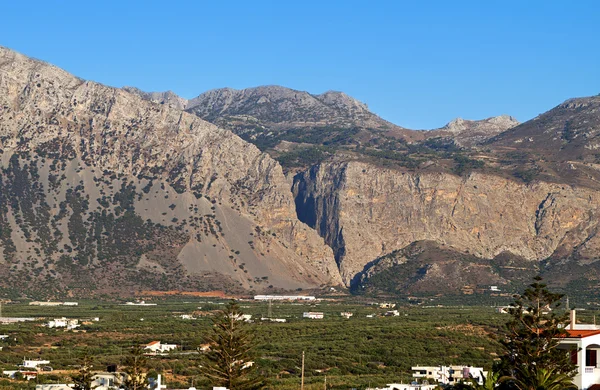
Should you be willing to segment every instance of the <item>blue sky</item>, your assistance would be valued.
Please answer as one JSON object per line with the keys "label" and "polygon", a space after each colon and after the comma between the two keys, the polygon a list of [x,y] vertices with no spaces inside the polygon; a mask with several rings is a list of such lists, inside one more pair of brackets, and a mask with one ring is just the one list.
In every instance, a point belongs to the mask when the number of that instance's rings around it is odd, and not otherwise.
{"label": "blue sky", "polygon": [[341,90],[367,103],[374,112],[399,125],[417,129],[440,127],[455,117],[476,119],[508,113],[523,122],[571,97],[600,94],[600,29],[600,2],[583,0],[425,1],[285,1],[96,1],[6,1],[1,8],[0,45],[55,64],[81,77],[114,86],[132,85],[148,91],[171,90],[188,99],[210,89],[223,87],[244,88],[272,83],[317,94],[328,90]]}

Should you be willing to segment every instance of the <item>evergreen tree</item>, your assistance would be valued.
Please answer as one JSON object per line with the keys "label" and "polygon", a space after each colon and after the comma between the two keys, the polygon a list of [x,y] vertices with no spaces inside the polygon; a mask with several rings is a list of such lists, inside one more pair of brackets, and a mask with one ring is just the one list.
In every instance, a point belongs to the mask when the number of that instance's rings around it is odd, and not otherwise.
{"label": "evergreen tree", "polygon": [[92,390],[92,384],[94,375],[91,370],[93,368],[90,357],[86,355],[83,358],[81,366],[77,375],[73,376],[72,379],[75,386],[74,387],[75,390]]}
{"label": "evergreen tree", "polygon": [[130,355],[125,360],[125,367],[124,372],[128,375],[123,384],[125,389],[126,390],[134,390],[147,389],[148,385],[148,379],[146,373],[146,358],[143,350],[140,346],[136,346],[131,351]]}
{"label": "evergreen tree", "polygon": [[222,386],[232,390],[250,390],[262,388],[264,379],[256,373],[256,367],[252,366],[253,358],[252,350],[254,346],[251,325],[244,321],[238,305],[233,300],[213,318],[213,326],[205,341],[211,345],[211,349],[205,356],[202,369],[203,374],[208,377],[214,386]]}
{"label": "evergreen tree", "polygon": [[542,277],[534,277],[534,282],[523,293],[517,297],[509,310],[511,317],[506,326],[506,333],[504,339],[500,341],[506,349],[506,353],[501,358],[499,368],[503,375],[515,379],[503,382],[503,388],[514,388],[520,381],[528,381],[524,376],[528,373],[533,376],[540,375],[549,375],[551,380],[554,377],[566,377],[570,380],[574,377],[576,368],[570,359],[569,351],[557,348],[559,343],[558,339],[566,335],[565,327],[568,322],[569,314],[560,308],[563,295],[550,292],[542,282]]}

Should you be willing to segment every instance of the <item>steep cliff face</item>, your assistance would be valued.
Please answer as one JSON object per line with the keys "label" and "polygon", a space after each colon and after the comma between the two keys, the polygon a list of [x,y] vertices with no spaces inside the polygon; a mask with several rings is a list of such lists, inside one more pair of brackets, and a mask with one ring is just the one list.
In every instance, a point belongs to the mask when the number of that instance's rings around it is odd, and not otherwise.
{"label": "steep cliff face", "polygon": [[79,273],[107,288],[110,283],[97,275],[117,275],[132,288],[141,284],[135,279],[141,269],[152,279],[168,280],[164,287],[206,288],[201,279],[209,275],[220,275],[233,285],[245,288],[266,289],[269,285],[285,288],[312,287],[340,281],[331,251],[314,231],[297,219],[292,195],[279,164],[230,132],[167,105],[148,102],[133,94],[77,78],[53,66],[29,58],[0,47],[0,142],[1,164],[0,191],[4,198],[0,205],[0,267],[25,285],[35,284],[35,279],[70,284],[71,275]]}
{"label": "steep cliff face", "polygon": [[577,254],[577,259],[598,260],[597,250],[600,246],[598,231],[598,218],[600,214],[600,194],[593,190],[541,182],[528,185],[496,176],[473,173],[465,177],[444,173],[414,173],[376,167],[365,163],[351,162],[315,166],[309,171],[296,176],[294,186],[299,218],[317,229],[333,248],[344,281],[347,285],[368,266],[370,262],[395,250],[401,249],[416,241],[428,240],[458,251],[489,259],[505,251],[537,263],[562,250],[563,256]]}

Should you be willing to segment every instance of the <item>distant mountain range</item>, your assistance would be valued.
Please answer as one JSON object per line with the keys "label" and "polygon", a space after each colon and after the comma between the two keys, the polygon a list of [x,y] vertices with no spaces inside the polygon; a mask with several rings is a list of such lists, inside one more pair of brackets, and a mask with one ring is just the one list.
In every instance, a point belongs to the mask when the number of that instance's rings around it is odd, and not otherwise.
{"label": "distant mountain range", "polygon": [[130,87],[118,89],[79,79],[53,66],[0,47],[0,273],[10,276],[0,281],[0,294],[45,296],[118,294],[131,295],[143,290],[182,290],[275,291],[346,286],[358,293],[415,294],[461,294],[465,286],[499,285],[508,292],[535,273],[545,274],[553,285],[592,296],[600,276],[600,185],[600,97],[572,99],[523,124],[506,115],[476,121],[456,119],[440,129],[415,131],[387,122],[370,111],[366,105],[339,91],[316,95],[273,85],[241,90],[217,89],[187,101],[171,92],[149,93]]}

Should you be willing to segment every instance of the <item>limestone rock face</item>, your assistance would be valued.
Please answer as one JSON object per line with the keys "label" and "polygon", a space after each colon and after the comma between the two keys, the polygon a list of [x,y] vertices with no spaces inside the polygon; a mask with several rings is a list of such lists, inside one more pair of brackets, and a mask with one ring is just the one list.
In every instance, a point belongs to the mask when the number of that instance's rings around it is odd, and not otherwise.
{"label": "limestone rock face", "polygon": [[501,115],[481,120],[466,120],[461,118],[457,118],[450,122],[440,129],[433,130],[428,134],[431,136],[439,136],[452,138],[457,145],[468,147],[478,145],[507,130],[520,124],[514,117],[507,115]]}
{"label": "limestone rock face", "polygon": [[598,219],[600,215],[600,194],[594,190],[541,182],[528,185],[496,176],[476,173],[461,177],[445,173],[413,173],[381,168],[365,163],[352,162],[314,166],[310,171],[296,176],[294,187],[299,218],[317,229],[333,249],[344,281],[347,285],[375,259],[419,241],[431,241],[452,249],[479,257],[490,259],[506,251],[533,262],[538,262],[551,256],[557,251],[567,251],[563,256],[575,251],[580,258],[597,259],[600,246]]}
{"label": "limestone rock face", "polygon": [[122,88],[124,90],[131,93],[139,96],[146,100],[151,101],[155,103],[161,104],[165,104],[180,110],[185,110],[188,105],[188,100],[179,96],[172,91],[160,92],[145,92],[137,88],[127,86]]}
{"label": "limestone rock face", "polygon": [[[73,272],[100,270],[109,262],[129,277],[130,285],[135,286],[130,267],[120,267],[118,258],[156,273],[170,265],[178,269],[177,278],[205,272],[221,274],[243,288],[265,289],[269,284],[282,288],[313,287],[341,281],[331,251],[316,232],[297,219],[292,194],[278,163],[235,135],[166,104],[148,102],[135,94],[77,78],[60,69],[0,47],[0,147],[2,171],[0,187],[5,198],[0,208],[0,267],[4,264],[6,272],[16,273],[34,266],[39,278],[62,278],[68,282],[68,272],[59,270],[61,261],[73,266]],[[107,253],[107,245],[115,245],[114,241],[102,243],[102,236],[114,238],[114,223],[126,217],[124,228],[133,221],[141,230],[135,242],[152,242],[155,233],[167,230],[172,236],[172,243],[162,242],[160,260],[148,260],[148,255],[158,248],[145,246],[132,253],[121,247],[118,255]],[[201,282],[196,281],[187,288],[202,288]],[[86,264],[77,264],[84,257]]]}

